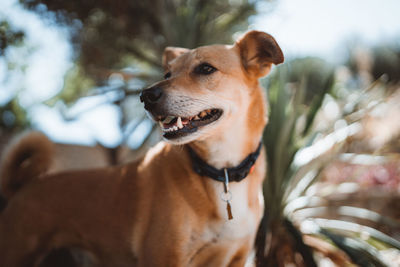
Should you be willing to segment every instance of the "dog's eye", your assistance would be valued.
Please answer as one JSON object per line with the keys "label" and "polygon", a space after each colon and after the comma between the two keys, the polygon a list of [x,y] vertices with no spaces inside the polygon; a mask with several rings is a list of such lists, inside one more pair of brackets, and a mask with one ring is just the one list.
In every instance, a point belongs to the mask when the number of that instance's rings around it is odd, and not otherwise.
{"label": "dog's eye", "polygon": [[198,74],[207,75],[211,74],[216,71],[217,71],[217,69],[211,65],[207,63],[203,63],[199,65],[194,69],[194,72]]}
{"label": "dog's eye", "polygon": [[164,79],[167,79],[171,77],[171,72],[167,72],[164,76]]}

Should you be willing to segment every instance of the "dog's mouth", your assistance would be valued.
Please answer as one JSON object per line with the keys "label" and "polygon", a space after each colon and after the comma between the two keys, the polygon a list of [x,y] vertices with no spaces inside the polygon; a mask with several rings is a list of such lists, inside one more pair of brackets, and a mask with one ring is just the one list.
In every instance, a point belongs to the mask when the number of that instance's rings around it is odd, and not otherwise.
{"label": "dog's mouth", "polygon": [[163,137],[168,139],[172,139],[182,137],[192,133],[196,132],[199,128],[214,122],[220,118],[223,112],[221,109],[208,109],[201,112],[194,116],[188,117],[170,116],[162,117],[158,117],[159,123],[163,132]]}

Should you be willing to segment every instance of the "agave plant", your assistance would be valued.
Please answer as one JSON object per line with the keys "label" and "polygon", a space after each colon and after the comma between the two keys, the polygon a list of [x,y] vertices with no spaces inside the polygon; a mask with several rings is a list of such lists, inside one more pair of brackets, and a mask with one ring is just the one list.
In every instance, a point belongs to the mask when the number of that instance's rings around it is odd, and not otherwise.
{"label": "agave plant", "polygon": [[[321,172],[328,163],[339,157],[344,150],[349,139],[363,129],[359,122],[360,116],[351,116],[356,113],[367,112],[371,105],[364,109],[361,103],[365,92],[360,90],[358,102],[353,103],[352,109],[344,108],[339,117],[346,122],[342,127],[325,126],[324,130],[314,122],[325,101],[331,98],[335,85],[334,69],[320,59],[309,58],[292,62],[278,68],[268,81],[268,92],[270,115],[269,123],[264,134],[264,142],[267,148],[268,175],[264,185],[265,213],[260,225],[256,241],[256,266],[285,266],[289,264],[300,266],[317,266],[316,253],[321,253],[340,266],[356,264],[362,266],[387,266],[378,248],[389,247],[400,249],[400,242],[373,228],[359,224],[355,220],[344,221],[340,215],[344,213],[351,217],[385,223],[391,227],[399,227],[398,222],[370,210],[354,207],[344,206],[330,207],[327,200],[310,190],[321,176]],[[337,219],[328,219],[323,216],[337,214]]]}

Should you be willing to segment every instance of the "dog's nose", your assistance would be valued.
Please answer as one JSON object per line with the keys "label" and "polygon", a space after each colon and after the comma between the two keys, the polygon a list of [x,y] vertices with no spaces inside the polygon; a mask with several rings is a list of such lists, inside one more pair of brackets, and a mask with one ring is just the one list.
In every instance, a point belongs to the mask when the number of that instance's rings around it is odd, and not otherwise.
{"label": "dog's nose", "polygon": [[158,102],[161,98],[163,94],[161,87],[156,86],[158,87],[154,87],[147,89],[143,90],[140,96],[140,101],[148,104],[154,104]]}

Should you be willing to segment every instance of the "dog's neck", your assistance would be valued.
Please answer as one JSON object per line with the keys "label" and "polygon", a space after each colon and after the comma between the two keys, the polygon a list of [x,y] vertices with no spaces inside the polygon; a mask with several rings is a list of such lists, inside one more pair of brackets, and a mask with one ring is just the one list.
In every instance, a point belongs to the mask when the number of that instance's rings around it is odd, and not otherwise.
{"label": "dog's neck", "polygon": [[219,136],[211,138],[201,141],[197,141],[191,144],[191,146],[200,157],[204,160],[210,165],[218,169],[238,166],[248,155],[256,150],[260,141],[261,136],[255,136],[251,139],[245,140],[246,132],[242,130],[237,130],[230,133],[222,134]]}
{"label": "dog's neck", "polygon": [[266,122],[264,97],[259,89],[260,98],[256,98],[256,103],[251,103],[249,106],[248,111],[242,113],[229,123],[229,127],[225,128],[225,130],[211,135],[204,139],[195,141],[190,144],[193,150],[204,160],[210,165],[218,169],[225,168],[234,167],[238,165],[251,153],[256,151],[262,136],[263,129]]}

